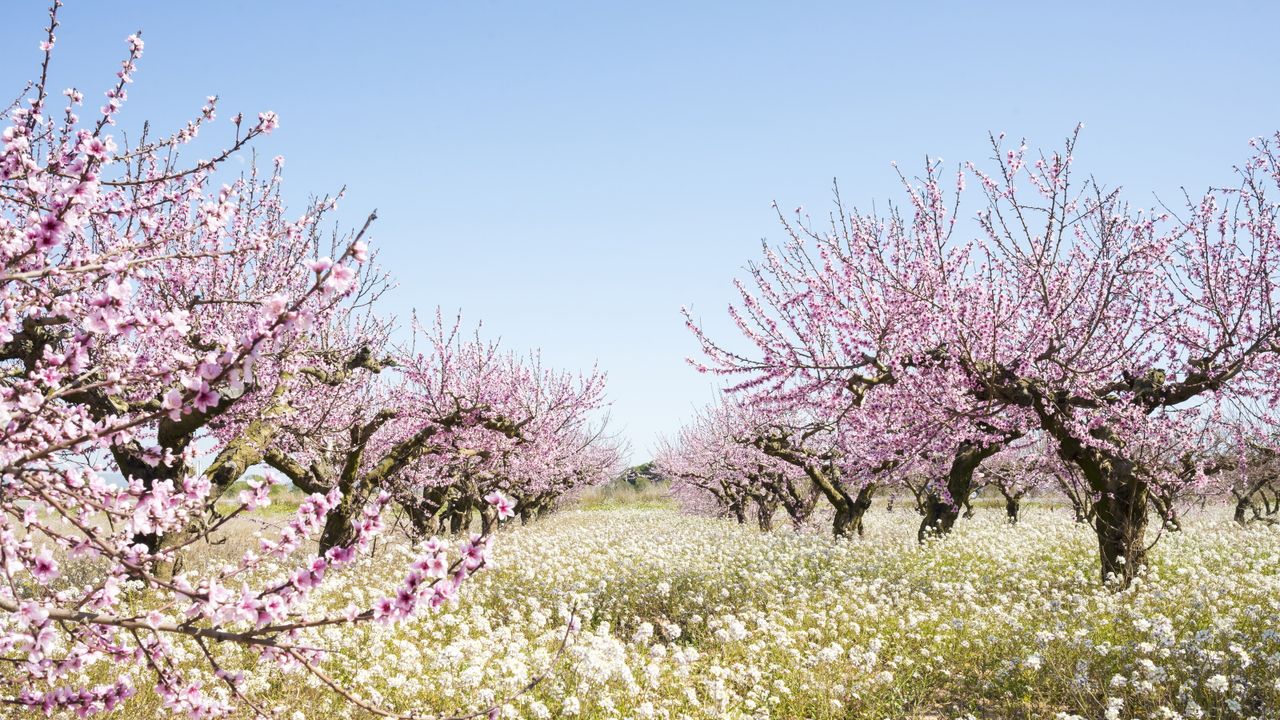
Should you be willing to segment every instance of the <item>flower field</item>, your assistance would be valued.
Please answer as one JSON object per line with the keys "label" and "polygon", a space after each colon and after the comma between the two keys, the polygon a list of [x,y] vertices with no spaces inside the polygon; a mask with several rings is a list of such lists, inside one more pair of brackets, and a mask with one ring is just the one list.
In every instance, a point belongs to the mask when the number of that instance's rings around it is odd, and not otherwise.
{"label": "flower field", "polygon": [[[1008,527],[997,509],[982,509],[943,541],[916,543],[914,514],[869,512],[865,538],[836,541],[821,532],[771,532],[660,509],[630,509],[613,504],[608,509],[568,511],[497,534],[492,567],[461,588],[460,602],[406,621],[312,631],[305,643],[336,650],[323,667],[336,680],[354,685],[363,698],[403,712],[456,713],[500,705],[503,718],[1265,718],[1280,712],[1280,574],[1280,533],[1263,527],[1245,530],[1211,513],[1189,517],[1184,531],[1161,536],[1150,567],[1125,593],[1106,590],[1095,577],[1096,549],[1090,529],[1075,524],[1065,509],[1032,508],[1018,527]],[[245,687],[258,702],[294,718],[364,717],[363,710],[322,691],[319,680],[272,667],[247,677]],[[367,605],[394,591],[400,578],[386,572],[382,582],[325,585],[315,603]],[[582,625],[553,666],[571,605]],[[127,717],[151,717],[159,701],[144,694],[124,711]],[[392,568],[404,565],[394,554],[410,548],[383,548],[367,563]],[[550,666],[550,674],[524,695],[519,691]]]}

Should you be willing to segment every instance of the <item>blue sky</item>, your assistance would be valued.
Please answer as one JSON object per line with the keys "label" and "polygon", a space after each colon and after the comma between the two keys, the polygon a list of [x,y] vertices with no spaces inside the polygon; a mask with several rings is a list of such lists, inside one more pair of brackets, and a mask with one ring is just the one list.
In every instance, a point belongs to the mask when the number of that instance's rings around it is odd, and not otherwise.
{"label": "blue sky", "polygon": [[[1079,167],[1144,199],[1230,181],[1232,165],[1246,157],[1246,139],[1280,128],[1280,96],[1273,87],[1280,62],[1273,43],[1280,5],[1269,3],[839,3],[363,2],[70,2],[64,7],[54,70],[55,86],[77,85],[93,100],[108,86],[129,33],[142,28],[147,46],[121,125],[128,128],[146,119],[168,130],[196,113],[206,95],[220,94],[221,119],[271,109],[281,114],[282,127],[257,148],[261,156],[286,155],[286,184],[298,207],[309,195],[349,188],[340,220],[352,226],[377,207],[376,247],[400,283],[386,307],[406,320],[411,307],[457,309],[514,348],[541,347],[547,360],[571,369],[597,363],[609,373],[615,425],[631,441],[636,462],[647,458],[655,435],[670,432],[712,395],[709,382],[682,361],[697,349],[678,312],[688,304],[712,331],[726,336],[730,280],[779,229],[769,203],[826,211],[834,176],[851,204],[895,197],[894,160],[911,169],[928,153],[951,162],[988,156],[987,131],[1004,131],[1049,148],[1084,121]],[[12,98],[38,68],[42,2],[8,5],[0,29],[0,79]]]}

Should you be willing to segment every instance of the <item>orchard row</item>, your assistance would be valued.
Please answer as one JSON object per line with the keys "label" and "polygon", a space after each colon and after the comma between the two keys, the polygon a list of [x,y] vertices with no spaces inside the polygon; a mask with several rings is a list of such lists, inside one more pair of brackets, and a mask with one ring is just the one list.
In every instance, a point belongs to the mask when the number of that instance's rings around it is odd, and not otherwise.
{"label": "orchard row", "polygon": [[1280,138],[1254,140],[1231,185],[1187,195],[1177,207],[1137,208],[1124,193],[1074,169],[1078,129],[1058,152],[1040,153],[992,137],[994,156],[989,164],[965,163],[949,176],[940,161],[927,161],[920,177],[901,176],[902,200],[881,213],[850,210],[839,199],[827,219],[779,212],[786,239],[764,248],[737,287],[739,298],[728,310],[738,335],[713,339],[689,318],[704,353],[696,367],[728,380],[721,399],[665,447],[659,462],[689,499],[742,519],[754,511],[766,525],[779,507],[802,523],[819,497],[832,507],[836,537],[858,533],[875,494],[911,492],[922,514],[919,537],[948,533],[978,484],[999,487],[1014,518],[1020,498],[1037,485],[1061,489],[1097,534],[1102,578],[1126,586],[1147,562],[1149,515],[1176,528],[1178,508],[1190,502],[1232,496],[1238,521],[1275,522],[1280,378],[1280,163],[1275,150]]}
{"label": "orchard row", "polygon": [[[215,97],[172,135],[124,134],[115,127],[144,46],[136,35],[100,110],[75,90],[51,93],[50,66],[57,25],[56,3],[42,45],[44,63],[21,101],[0,112],[0,535],[0,702],[37,710],[85,715],[112,709],[135,693],[122,664],[147,671],[169,711],[210,718],[238,708],[266,714],[241,692],[242,668],[266,662],[312,675],[354,704],[368,706],[320,671],[321,650],[295,639],[306,628],[395,620],[454,600],[460,584],[486,563],[493,523],[519,512],[528,519],[570,489],[613,477],[620,452],[600,431],[605,376],[548,369],[537,354],[512,353],[441,318],[411,327],[412,340],[399,343],[376,302],[389,286],[368,245],[373,215],[356,233],[326,234],[337,198],[323,198],[292,217],[282,203],[281,161],[232,176],[226,166],[280,122],[273,112],[219,121]],[[344,583],[362,583],[356,560],[391,521],[420,544],[395,592],[337,612],[309,610],[308,598],[325,577],[345,573]],[[257,545],[226,564],[208,567],[191,556],[256,519],[252,512],[272,502],[271,485],[288,480],[307,497],[279,526],[263,525]],[[232,137],[208,159],[183,163],[178,151],[224,129]],[[177,660],[193,642],[203,660],[199,672]],[[464,536],[455,550],[434,537],[447,532]],[[115,682],[93,684],[105,667]],[[482,533],[466,537],[478,513]]]}

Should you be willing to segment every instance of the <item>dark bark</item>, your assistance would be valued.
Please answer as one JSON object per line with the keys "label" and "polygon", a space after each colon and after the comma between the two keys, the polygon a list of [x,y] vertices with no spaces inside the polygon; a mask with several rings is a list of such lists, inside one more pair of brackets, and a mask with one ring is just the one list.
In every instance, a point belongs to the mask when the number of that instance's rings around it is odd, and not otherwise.
{"label": "dark bark", "polygon": [[768,532],[772,530],[775,516],[779,503],[777,499],[769,495],[764,495],[756,498],[756,506],[757,522],[760,530],[764,532]]}
{"label": "dark bark", "polygon": [[969,442],[963,442],[956,451],[946,479],[946,490],[949,498],[943,497],[942,493],[930,492],[925,502],[924,515],[918,530],[918,540],[922,542],[931,535],[946,535],[951,531],[963,505],[967,504],[972,490],[974,473],[984,460],[997,452],[1003,445],[995,444],[984,446]]}
{"label": "dark bark", "polygon": [[769,492],[775,505],[781,504],[795,527],[801,527],[811,515],[815,508],[819,495],[819,490],[810,483],[803,490],[781,474],[761,473],[760,482]]}
{"label": "dark bark", "polygon": [[318,554],[323,555],[331,548],[349,546],[355,541],[357,532],[354,520],[360,504],[353,498],[345,494],[338,505],[329,512],[319,541]]}
{"label": "dark bark", "polygon": [[855,517],[849,506],[836,508],[833,520],[833,535],[837,538],[852,537],[855,533],[859,532],[861,526],[860,519]]}
{"label": "dark bark", "polygon": [[959,516],[959,507],[935,494],[930,494],[926,503],[923,516],[918,531],[918,541],[923,542],[929,537],[948,534]]}
{"label": "dark bark", "polygon": [[1112,578],[1122,587],[1128,587],[1146,562],[1145,532],[1148,521],[1149,494],[1146,484],[1136,479],[1131,479],[1129,483],[1117,485],[1117,492],[1104,493],[1094,505],[1094,525],[1098,540],[1101,563],[1101,572],[1104,583]]}
{"label": "dark bark", "polygon": [[1159,492],[1152,491],[1150,494],[1151,503],[1161,518],[1164,529],[1173,532],[1182,531],[1179,515],[1173,497],[1164,495]]}
{"label": "dark bark", "polygon": [[460,535],[469,530],[471,524],[473,507],[470,497],[463,497],[456,502],[450,509],[449,514],[449,530],[452,535]]}
{"label": "dark bark", "polygon": [[998,490],[1005,500],[1006,518],[1010,525],[1018,524],[1021,499],[1027,490],[1011,490],[1010,487],[1016,487],[1014,478],[998,477],[996,481],[992,483]]}
{"label": "dark bark", "polygon": [[1020,498],[1006,494],[1005,499],[1006,514],[1009,524],[1015,524],[1019,521],[1020,502]]}
{"label": "dark bark", "polygon": [[498,521],[496,509],[486,502],[478,507],[478,513],[481,523],[481,531],[483,535],[488,535],[496,528]]}
{"label": "dark bark", "polygon": [[1274,516],[1280,513],[1280,493],[1276,486],[1276,475],[1270,470],[1256,473],[1255,477],[1251,477],[1245,487],[1231,491],[1237,500],[1234,515],[1235,521],[1244,527],[1251,522],[1260,521],[1276,525],[1277,520]]}
{"label": "dark bark", "polygon": [[915,511],[922,517],[928,514],[928,501],[929,493],[927,492],[928,484],[927,480],[916,478],[907,478],[904,483],[911,492]]}
{"label": "dark bark", "polygon": [[469,512],[464,512],[459,509],[455,509],[449,513],[449,532],[453,535],[460,535],[465,527],[469,526],[470,521]]}
{"label": "dark bark", "polygon": [[833,459],[829,455],[818,456],[792,445],[788,436],[758,437],[754,442],[755,446],[767,455],[783,460],[803,470],[814,486],[831,504],[835,512],[833,520],[833,536],[838,537],[848,537],[856,533],[861,535],[863,531],[862,518],[868,508],[876,486],[872,484],[865,485],[854,497],[839,481],[839,471]]}
{"label": "dark bark", "polygon": [[870,506],[876,487],[875,485],[869,485],[863,488],[842,507],[837,507],[833,522],[833,534],[837,537],[851,537],[855,534],[861,537],[864,533],[863,519]]}
{"label": "dark bark", "polygon": [[[1127,588],[1146,563],[1145,533],[1151,499],[1149,485],[1131,459],[1107,450],[1092,442],[1087,444],[1076,437],[1067,421],[1070,416],[1070,398],[1047,399],[1034,386],[1023,384],[1021,388],[1042,426],[1057,442],[1059,456],[1077,470],[1093,498],[1089,511],[1098,543],[1100,559],[1100,574],[1104,583],[1113,580],[1121,588]],[[1090,429],[1092,439],[1121,449],[1124,445],[1111,429],[1104,425]]]}
{"label": "dark bark", "polygon": [[415,536],[422,538],[435,536],[441,534],[441,512],[445,504],[446,488],[428,488],[423,490],[420,496],[402,503]]}

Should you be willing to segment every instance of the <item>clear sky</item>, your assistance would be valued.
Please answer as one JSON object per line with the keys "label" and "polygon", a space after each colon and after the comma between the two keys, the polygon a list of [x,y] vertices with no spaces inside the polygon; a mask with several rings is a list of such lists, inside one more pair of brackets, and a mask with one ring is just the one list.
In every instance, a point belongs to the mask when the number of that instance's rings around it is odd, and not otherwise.
{"label": "clear sky", "polygon": [[[826,211],[833,177],[851,204],[894,197],[893,160],[910,169],[928,153],[951,162],[987,156],[987,131],[1004,131],[1050,148],[1084,121],[1078,167],[1144,198],[1230,181],[1230,166],[1246,157],[1246,139],[1280,128],[1278,3],[1071,3],[531,2],[69,2],[63,11],[54,71],[57,87],[75,84],[93,101],[110,84],[127,35],[141,28],[147,47],[121,125],[148,119],[168,130],[197,113],[205,95],[219,94],[222,124],[237,111],[276,110],[283,124],[257,151],[287,156],[286,185],[299,208],[308,195],[349,188],[341,220],[351,226],[377,208],[376,247],[400,282],[387,307],[404,319],[412,307],[458,309],[515,348],[541,347],[548,361],[569,369],[598,363],[610,376],[614,421],[642,462],[658,434],[671,432],[711,395],[710,383],[683,363],[696,349],[678,311],[689,304],[711,330],[729,333],[724,313],[735,277],[763,239],[780,237],[770,203]],[[7,102],[38,69],[42,2],[8,2],[0,24],[0,74]]]}

